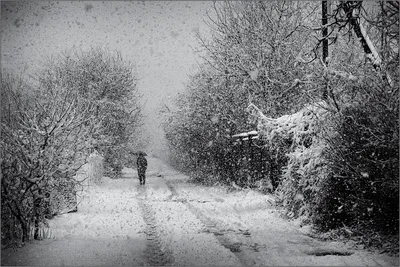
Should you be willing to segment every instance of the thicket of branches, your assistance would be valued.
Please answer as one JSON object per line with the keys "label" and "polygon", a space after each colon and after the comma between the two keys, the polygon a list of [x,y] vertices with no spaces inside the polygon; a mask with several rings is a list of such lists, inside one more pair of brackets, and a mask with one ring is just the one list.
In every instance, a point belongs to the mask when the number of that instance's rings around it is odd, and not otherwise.
{"label": "thicket of branches", "polygon": [[[330,2],[331,12],[328,17],[328,24],[321,26],[321,2],[253,2],[225,2],[216,4],[216,15],[209,18],[212,35],[209,40],[199,37],[199,42],[206,53],[204,66],[191,78],[187,94],[179,97],[175,109],[167,106],[164,111],[166,115],[165,131],[176,163],[183,169],[197,171],[197,180],[211,182],[242,181],[235,169],[237,159],[248,155],[234,155],[230,138],[235,133],[257,129],[264,143],[262,150],[270,155],[268,165],[278,166],[279,171],[268,178],[276,180],[279,185],[276,192],[288,214],[294,217],[302,216],[324,231],[343,227],[354,234],[364,234],[369,230],[393,234],[398,232],[399,160],[398,129],[398,65],[399,61],[398,42],[399,7],[397,2],[368,2],[350,1]],[[322,59],[322,43],[328,39],[330,54],[328,58]],[[244,108],[248,106],[251,113],[249,121]],[[327,36],[322,36],[322,32],[328,26]]]}
{"label": "thicket of branches", "polygon": [[[399,193],[399,127],[398,123],[399,105],[398,89],[391,88],[383,77],[380,72],[376,72],[371,69],[365,69],[363,81],[353,85],[348,91],[353,90],[351,102],[342,103],[340,112],[333,122],[336,132],[335,136],[325,136],[327,145],[325,158],[331,171],[329,176],[321,185],[321,194],[314,206],[314,211],[317,215],[312,219],[325,230],[345,225],[353,229],[356,233],[371,229],[386,233],[398,233],[399,205],[398,201]],[[398,87],[398,81],[393,85]]]}
{"label": "thicket of branches", "polygon": [[88,100],[81,98],[74,92],[65,87],[60,87],[48,89],[39,89],[26,85],[20,80],[10,76],[2,77],[2,116],[1,139],[2,159],[1,163],[2,179],[2,215],[8,215],[10,218],[2,218],[2,226],[8,225],[8,219],[15,219],[21,233],[4,233],[2,228],[2,234],[17,234],[8,238],[22,237],[23,241],[28,239],[30,227],[44,221],[44,215],[50,216],[49,211],[45,210],[47,206],[43,205],[49,198],[53,186],[61,182],[68,184],[73,184],[73,176],[80,167],[84,164],[92,146],[92,135],[98,131],[98,122],[93,115],[95,108]]}
{"label": "thicket of branches", "polygon": [[[211,71],[204,70],[204,72],[194,76],[185,94],[180,95],[176,102],[176,107],[170,107],[172,110],[167,111],[168,107],[164,110],[166,117],[166,122],[164,126],[173,161],[177,167],[184,171],[195,172],[194,175],[198,175],[200,179],[204,179],[208,175],[214,178],[220,175],[222,179],[229,178],[227,171],[230,170],[224,166],[229,163],[228,153],[230,136],[236,132],[246,130],[246,122],[245,107],[246,103],[241,100],[246,96],[246,92],[240,89],[230,91],[226,86],[229,82],[223,77],[216,75]],[[236,114],[242,114],[242,116],[236,116]]]}
{"label": "thicket of branches", "polygon": [[76,92],[81,97],[90,100],[95,106],[94,116],[98,118],[101,124],[99,133],[95,135],[95,149],[103,155],[105,159],[104,166],[106,175],[115,178],[119,177],[125,161],[126,155],[136,144],[138,139],[134,138],[140,129],[142,122],[141,106],[139,102],[140,94],[137,87],[137,76],[132,65],[124,61],[119,53],[113,53],[97,48],[86,51],[75,50],[67,51],[61,55],[47,60],[44,68],[39,75],[40,84],[46,88],[51,88],[59,86],[65,86]]}
{"label": "thicket of branches", "polygon": [[[205,63],[197,74],[192,76],[188,94],[180,97],[177,112],[170,112],[166,129],[167,138],[170,142],[173,153],[181,165],[202,172],[200,179],[215,176],[210,180],[238,181],[232,174],[232,169],[242,159],[232,152],[230,137],[234,134],[255,129],[256,125],[249,122],[245,108],[253,101],[272,116],[293,112],[307,102],[308,96],[302,93],[304,85],[299,79],[305,76],[306,67],[314,68],[313,64],[295,67],[300,63],[297,59],[302,52],[308,54],[304,48],[310,40],[304,37],[311,31],[306,21],[315,8],[314,4],[293,2],[287,3],[258,1],[260,2],[226,2],[216,3],[215,10],[216,14],[215,19],[210,18],[209,25],[213,30],[212,38],[208,40],[200,36],[198,38],[202,48],[206,54]],[[274,158],[280,164],[282,158]],[[190,158],[190,164],[184,163]],[[294,103],[292,99],[299,100]],[[182,154],[189,157],[181,157]]]}
{"label": "thicket of branches", "polygon": [[[108,162],[108,168],[112,174],[118,174],[121,164],[118,160],[123,146],[132,141],[134,132],[140,124],[140,107],[138,103],[139,96],[136,86],[136,78],[130,66],[125,63],[119,55],[98,49],[93,49],[87,52],[72,51],[47,61],[44,67],[37,75],[37,81],[29,82],[14,75],[1,75],[1,188],[2,242],[18,239],[25,241],[32,237],[32,229],[34,229],[33,237],[37,239],[40,226],[46,225],[46,220],[59,211],[52,210],[58,203],[50,203],[59,197],[52,194],[64,194],[73,199],[80,182],[74,178],[77,172],[88,160],[89,155],[95,150],[104,154]],[[110,150],[118,156],[111,155]]]}

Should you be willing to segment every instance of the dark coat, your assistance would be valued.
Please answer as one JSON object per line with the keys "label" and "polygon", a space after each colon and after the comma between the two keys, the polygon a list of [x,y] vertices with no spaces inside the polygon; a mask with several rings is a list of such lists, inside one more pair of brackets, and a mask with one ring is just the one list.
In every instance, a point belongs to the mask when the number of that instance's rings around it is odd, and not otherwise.
{"label": "dark coat", "polygon": [[137,168],[142,170],[146,170],[147,168],[147,162],[146,158],[142,155],[138,155],[140,156],[137,159]]}

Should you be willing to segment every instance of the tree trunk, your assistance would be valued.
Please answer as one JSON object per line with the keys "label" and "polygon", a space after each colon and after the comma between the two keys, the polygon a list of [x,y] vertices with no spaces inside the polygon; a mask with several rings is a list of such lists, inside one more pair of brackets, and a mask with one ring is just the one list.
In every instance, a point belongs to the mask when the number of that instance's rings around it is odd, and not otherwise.
{"label": "tree trunk", "polygon": [[22,230],[22,242],[25,242],[29,240],[29,235],[30,229],[29,224],[28,222],[23,220],[19,220]]}
{"label": "tree trunk", "polygon": [[37,215],[36,214],[34,221],[34,237],[32,237],[36,240],[40,239],[39,238],[39,220]]}
{"label": "tree trunk", "polygon": [[[328,11],[330,4],[328,1],[322,1],[322,23],[323,27],[322,34],[323,40],[322,57],[323,61],[326,67],[328,64],[329,51],[328,36],[328,26],[327,28],[328,22]],[[322,97],[325,100],[329,99],[328,98],[329,84],[327,79],[325,79],[325,85],[323,90]]]}
{"label": "tree trunk", "polygon": [[322,32],[323,42],[323,51],[322,49],[323,55],[323,61],[327,66],[327,59],[329,55],[328,42],[328,38],[327,40],[328,34],[328,27],[325,25],[328,25],[328,12],[330,3],[327,2],[329,1],[322,1],[322,22],[323,28]]}

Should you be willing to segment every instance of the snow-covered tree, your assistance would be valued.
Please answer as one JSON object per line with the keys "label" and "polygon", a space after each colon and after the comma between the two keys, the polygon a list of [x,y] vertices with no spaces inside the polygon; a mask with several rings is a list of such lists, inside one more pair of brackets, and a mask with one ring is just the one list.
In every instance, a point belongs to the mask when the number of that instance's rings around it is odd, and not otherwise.
{"label": "snow-covered tree", "polygon": [[[186,163],[186,168],[194,169],[209,168],[210,173],[217,175],[222,173],[222,163],[226,158],[226,149],[229,144],[231,135],[248,127],[244,110],[246,103],[242,98],[240,89],[232,93],[226,85],[226,78],[218,76],[212,69],[202,69],[204,71],[193,76],[185,94],[181,94],[177,100],[177,105],[176,110],[170,110],[167,114],[164,126],[166,133],[166,137],[176,159],[180,159],[181,163]],[[187,155],[187,157],[182,157],[182,154]],[[242,117],[237,115],[242,113]]]}
{"label": "snow-covered tree", "polygon": [[119,175],[128,146],[135,142],[135,134],[141,122],[141,110],[136,83],[137,79],[130,65],[125,63],[119,54],[115,54],[99,49],[93,49],[87,52],[74,50],[68,51],[64,54],[46,61],[45,66],[38,73],[36,82],[26,83],[22,79],[9,76],[2,76],[1,93],[1,150],[2,227],[12,227],[1,232],[11,234],[8,238],[21,238],[26,241],[30,236],[31,227],[38,228],[39,223],[45,223],[45,216],[52,216],[55,211],[51,210],[55,203],[49,204],[50,201],[56,201],[61,193],[65,199],[71,198],[76,208],[75,195],[79,181],[73,179],[77,172],[87,161],[89,154],[95,150],[105,155],[105,164],[111,175]]}
{"label": "snow-covered tree", "polygon": [[[302,56],[310,53],[314,42],[311,25],[317,18],[317,3],[308,2],[276,1],[269,2],[263,1],[245,1],[231,2],[216,2],[214,18],[210,16],[209,25],[212,30],[212,36],[210,40],[197,36],[206,54],[205,60],[216,70],[218,74],[232,81],[233,85],[242,86],[246,91],[242,98],[250,100],[265,111],[268,115],[273,116],[294,112],[300,108],[308,101],[308,96],[303,93],[307,75],[314,66],[303,62]],[[238,88],[231,88],[232,92]],[[293,99],[298,99],[294,103]]]}
{"label": "snow-covered tree", "polygon": [[206,53],[204,59],[205,63],[196,74],[191,77],[188,92],[179,108],[186,111],[173,114],[173,123],[167,125],[167,138],[175,150],[178,143],[184,147],[181,151],[192,155],[187,158],[194,158],[196,169],[211,169],[207,172],[236,180],[233,174],[234,158],[246,156],[232,153],[231,136],[240,132],[245,132],[255,129],[255,124],[249,123],[245,109],[251,101],[256,103],[273,116],[293,111],[302,106],[310,96],[302,93],[305,82],[301,81],[306,75],[306,65],[298,59],[298,54],[305,54],[312,48],[309,36],[312,19],[316,5],[312,3],[301,4],[292,2],[225,2],[215,3],[215,17],[209,17],[209,25],[212,30],[212,37],[208,39],[198,36],[201,47]]}
{"label": "snow-covered tree", "polygon": [[63,86],[76,93],[81,97],[87,99],[95,105],[96,109],[93,114],[101,123],[101,131],[95,138],[96,142],[95,146],[98,151],[104,155],[105,159],[105,166],[106,174],[112,177],[118,177],[123,166],[125,155],[128,152],[126,148],[132,145],[138,138],[134,137],[138,132],[141,125],[143,116],[141,112],[142,108],[139,102],[141,95],[138,90],[137,85],[137,77],[131,64],[124,61],[121,55],[117,52],[113,52],[98,48],[94,48],[88,51],[81,51],[74,49],[67,51],[56,57],[49,59],[45,62],[45,66],[38,75],[40,84],[46,88],[53,88],[57,86]]}
{"label": "snow-covered tree", "polygon": [[[100,122],[93,116],[96,109],[95,105],[86,99],[81,97],[74,91],[60,85],[50,88],[29,86],[20,79],[10,76],[2,76],[1,93],[1,156],[2,226],[10,226],[21,231],[18,237],[25,241],[30,238],[30,229],[45,221],[44,217],[53,215],[49,203],[52,191],[56,188],[64,187],[73,195],[76,182],[73,177],[81,166],[85,164],[94,142],[94,137],[99,131]],[[11,235],[16,233],[7,231]],[[16,238],[16,236],[9,236],[9,238]]]}

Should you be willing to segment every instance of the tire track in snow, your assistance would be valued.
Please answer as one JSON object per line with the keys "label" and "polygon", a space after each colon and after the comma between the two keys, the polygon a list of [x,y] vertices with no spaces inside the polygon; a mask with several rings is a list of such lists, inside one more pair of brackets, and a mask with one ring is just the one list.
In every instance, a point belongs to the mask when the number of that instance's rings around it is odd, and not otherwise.
{"label": "tire track in snow", "polygon": [[174,263],[174,259],[173,254],[169,249],[162,244],[160,235],[157,229],[155,214],[150,204],[146,202],[147,198],[147,194],[145,194],[145,199],[139,199],[139,205],[141,212],[143,218],[146,224],[145,231],[147,238],[147,244],[145,252],[145,255],[147,263],[152,266],[161,266],[170,265]]}
{"label": "tire track in snow", "polygon": [[[241,248],[243,244],[239,242],[235,242],[222,233],[224,232],[217,228],[217,223],[208,217],[201,211],[189,202],[187,201],[182,201],[187,207],[190,212],[195,215],[197,219],[203,223],[206,227],[206,231],[213,234],[214,236],[222,246],[230,250],[239,260],[243,266],[254,266],[255,262],[252,258],[246,255]],[[165,182],[167,186],[170,190],[173,196],[179,197],[179,195],[175,188],[172,185],[172,183],[164,178]]]}

